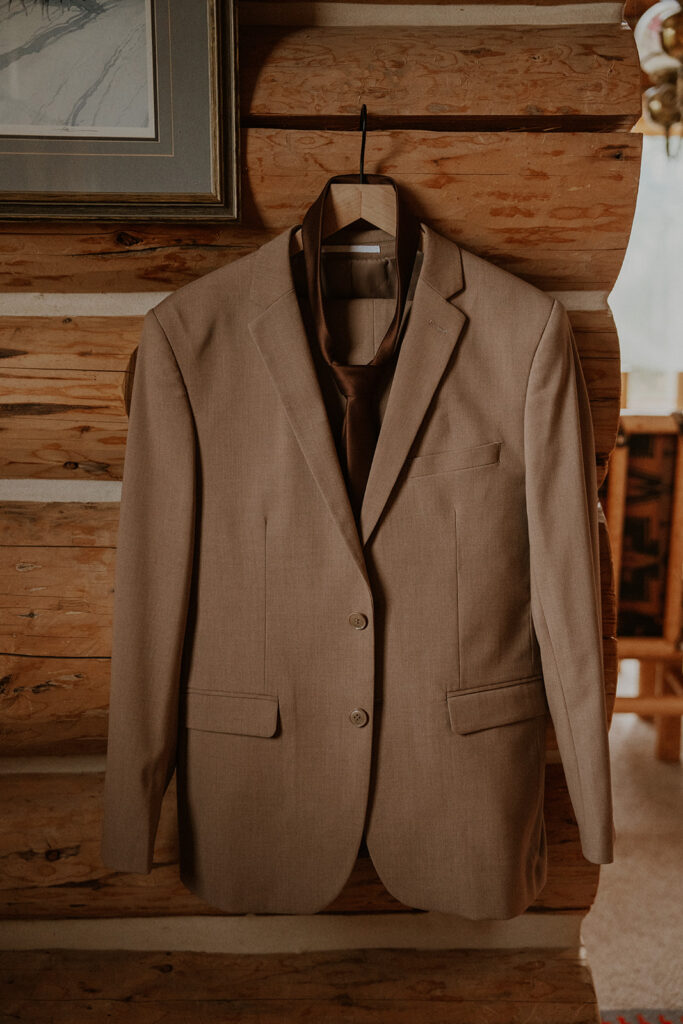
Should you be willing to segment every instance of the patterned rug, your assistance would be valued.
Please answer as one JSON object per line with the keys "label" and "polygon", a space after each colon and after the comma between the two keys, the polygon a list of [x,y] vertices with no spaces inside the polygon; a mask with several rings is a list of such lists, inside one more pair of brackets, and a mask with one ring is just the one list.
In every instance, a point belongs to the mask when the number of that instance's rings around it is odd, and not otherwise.
{"label": "patterned rug", "polygon": [[683,1024],[683,1010],[649,1009],[612,1010],[600,1010],[600,1024]]}

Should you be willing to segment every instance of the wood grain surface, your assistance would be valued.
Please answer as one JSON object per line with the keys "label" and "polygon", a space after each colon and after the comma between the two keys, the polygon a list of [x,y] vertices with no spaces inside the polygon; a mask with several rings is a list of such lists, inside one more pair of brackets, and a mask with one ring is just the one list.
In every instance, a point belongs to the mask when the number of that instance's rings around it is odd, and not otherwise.
{"label": "wood grain surface", "polygon": [[[224,913],[188,891],[179,881],[175,778],[165,793],[156,844],[154,866],[149,875],[113,872],[101,864],[99,853],[103,772],[56,772],[52,773],[16,773],[4,776],[0,799],[3,827],[0,833],[0,854],[3,863],[0,914],[4,919],[45,919],[183,915]],[[591,905],[600,867],[587,861],[581,853],[576,823],[567,792],[562,765],[547,764],[544,808],[548,846],[548,881],[532,908],[539,912],[583,913]],[[385,891],[369,857],[359,857],[342,892],[323,912],[405,912],[411,910]]]}
{"label": "wood grain surface", "polygon": [[382,949],[332,950],[287,954],[234,954],[199,952],[98,951],[46,950],[0,952],[0,985],[5,995],[7,1020],[37,1024],[98,1024],[105,1019],[113,1024],[206,1024],[210,1021],[236,1021],[281,1024],[286,1021],[333,1024],[375,1024],[380,1021],[402,1024],[467,1024],[481,1020],[491,1024],[595,1024],[598,1018],[590,970],[582,950],[564,949],[423,950]]}
{"label": "wood grain surface", "polygon": [[[544,289],[611,290],[619,272],[630,234],[640,171],[642,135],[622,132],[543,132],[387,130],[367,134],[365,170],[394,176],[415,214],[458,243]],[[243,142],[242,221],[239,226],[136,224],[8,224],[0,228],[0,291],[113,292],[171,290],[253,250],[290,225],[297,224],[331,175],[358,170],[360,143],[357,131],[245,128]]]}
{"label": "wood grain surface", "polygon": [[639,64],[630,29],[620,24],[563,25],[527,25],[523,31],[516,25],[453,26],[401,25],[370,26],[291,26],[243,25],[240,34],[242,120],[250,126],[255,118],[342,117],[355,119],[348,127],[357,129],[361,95],[368,106],[369,130],[389,120],[415,118],[427,128],[435,117],[444,128],[454,116],[473,127],[480,117],[549,118],[600,117],[614,129],[630,130],[640,103]]}

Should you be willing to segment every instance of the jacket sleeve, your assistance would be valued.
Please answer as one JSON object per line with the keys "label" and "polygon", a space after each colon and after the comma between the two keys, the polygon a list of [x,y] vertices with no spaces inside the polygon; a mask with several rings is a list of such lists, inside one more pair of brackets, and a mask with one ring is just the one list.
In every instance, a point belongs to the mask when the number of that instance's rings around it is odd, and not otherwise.
{"label": "jacket sleeve", "polygon": [[104,865],[119,871],[150,873],[162,799],[175,769],[180,671],[192,570],[195,508],[195,430],[188,397],[174,354],[153,309],[145,315],[134,371],[120,505],[115,577],[109,720],[101,852]]}
{"label": "jacket sleeve", "polygon": [[555,299],[532,361],[525,402],[524,435],[531,580],[531,615],[540,650],[546,695],[585,858],[594,863],[613,862],[614,823],[603,662],[597,483],[593,427],[589,399],[575,340],[565,306]]}

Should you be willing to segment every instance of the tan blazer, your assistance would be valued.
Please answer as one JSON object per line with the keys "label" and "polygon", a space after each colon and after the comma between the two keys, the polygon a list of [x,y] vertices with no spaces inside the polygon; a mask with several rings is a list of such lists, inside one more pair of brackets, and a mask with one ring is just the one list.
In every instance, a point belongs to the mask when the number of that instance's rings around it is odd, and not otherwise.
{"label": "tan blazer", "polygon": [[137,355],[124,471],[116,568],[110,715],[102,854],[105,864],[120,871],[150,872],[162,797],[176,770],[181,879],[188,888],[224,912],[314,913],[326,907],[343,890],[364,834],[376,871],[389,892],[412,907],[478,918],[508,918],[524,912],[546,883],[547,853],[543,806],[545,716],[551,714],[585,857],[594,863],[612,862],[614,832],[603,670],[594,438],[586,388],[567,312],[559,301],[422,224],[424,257],[381,425],[358,531],[352,514],[293,281],[289,228],[249,254],[178,289],[147,314]]}

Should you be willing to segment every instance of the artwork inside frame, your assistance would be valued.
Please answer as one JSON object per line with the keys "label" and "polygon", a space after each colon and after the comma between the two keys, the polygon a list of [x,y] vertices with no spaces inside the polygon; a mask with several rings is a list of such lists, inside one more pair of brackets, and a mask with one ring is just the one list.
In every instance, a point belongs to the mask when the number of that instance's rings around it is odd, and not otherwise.
{"label": "artwork inside frame", "polygon": [[240,217],[238,103],[235,0],[67,0],[0,0],[0,219],[208,221],[236,221]]}

